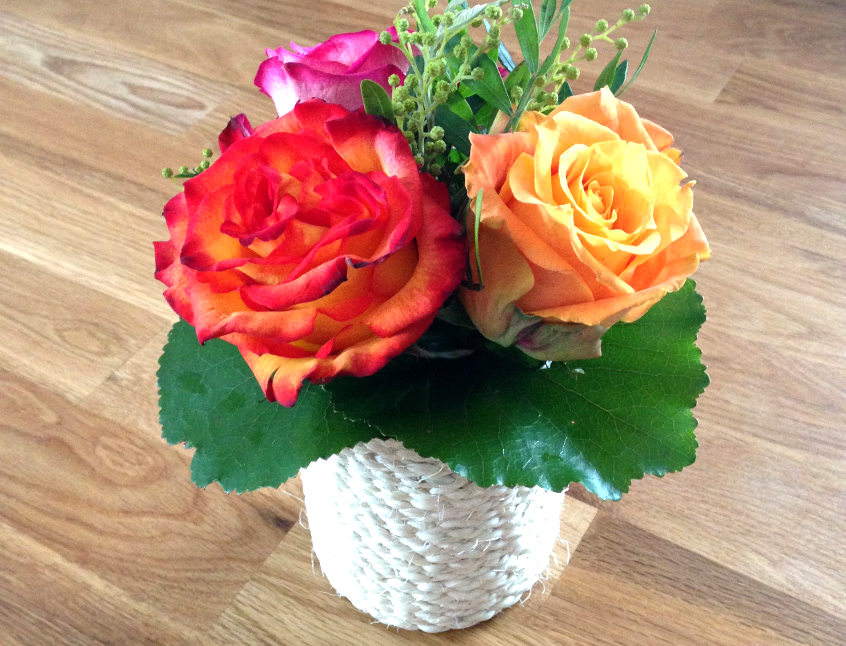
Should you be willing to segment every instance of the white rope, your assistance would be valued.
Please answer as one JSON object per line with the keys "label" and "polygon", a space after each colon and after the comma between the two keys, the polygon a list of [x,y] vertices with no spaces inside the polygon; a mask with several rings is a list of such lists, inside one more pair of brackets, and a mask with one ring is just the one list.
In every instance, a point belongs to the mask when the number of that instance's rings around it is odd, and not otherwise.
{"label": "white rope", "polygon": [[536,488],[480,487],[450,470],[444,463],[412,452],[393,440],[374,439],[315,462],[301,472],[307,514],[313,545],[322,570],[338,593],[383,624],[433,633],[471,626],[518,602],[544,573],[559,533],[559,516],[564,494]]}

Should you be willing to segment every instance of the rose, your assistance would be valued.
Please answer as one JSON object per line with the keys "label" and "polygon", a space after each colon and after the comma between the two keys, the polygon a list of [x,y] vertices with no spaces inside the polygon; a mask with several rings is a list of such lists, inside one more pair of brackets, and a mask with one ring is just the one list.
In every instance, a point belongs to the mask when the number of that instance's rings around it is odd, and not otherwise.
{"label": "rose", "polygon": [[461,299],[473,321],[485,336],[504,345],[516,344],[529,355],[546,360],[598,357],[600,336],[616,321],[635,321],[665,294],[678,289],[709,253],[708,245],[692,209],[692,182],[680,184],[687,175],[677,166],[678,152],[671,148],[672,136],[664,129],[638,116],[633,107],[615,98],[607,89],[569,98],[547,116],[527,112],[516,133],[471,136],[471,156],[463,171],[471,205],[480,189],[483,197],[478,239],[483,289],[461,291]]}
{"label": "rose", "polygon": [[320,101],[299,102],[292,112],[252,131],[245,119],[233,119],[220,141],[229,146],[209,169],[184,183],[184,191],[170,200],[163,211],[171,239],[155,243],[157,278],[167,286],[165,297],[176,312],[195,327],[200,343],[217,336],[237,346],[270,400],[293,406],[304,380],[321,383],[341,374],[361,376],[374,373],[417,340],[433,320],[439,307],[462,279],[466,260],[466,245],[459,224],[450,216],[447,189],[428,175],[420,175],[401,131],[377,118]]}
{"label": "rose", "polygon": [[254,83],[274,101],[278,114],[282,115],[291,110],[297,101],[318,98],[339,104],[352,110],[363,106],[360,89],[361,81],[366,79],[376,82],[390,93],[391,89],[387,78],[396,73],[402,81],[410,63],[396,47],[379,43],[379,34],[373,31],[361,31],[334,35],[325,42],[314,47],[301,47],[292,42],[290,51],[283,48],[265,50],[269,58],[260,65]]}

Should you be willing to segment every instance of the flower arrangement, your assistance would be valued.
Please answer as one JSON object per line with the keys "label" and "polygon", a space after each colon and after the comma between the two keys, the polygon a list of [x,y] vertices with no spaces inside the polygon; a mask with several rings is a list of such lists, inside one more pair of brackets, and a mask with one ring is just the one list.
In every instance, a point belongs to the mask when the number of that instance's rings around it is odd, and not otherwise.
{"label": "flower arrangement", "polygon": [[[593,30],[572,41],[567,36],[570,0],[502,0],[471,6],[461,1],[411,0],[387,30],[339,34],[314,47],[269,48],[255,82],[273,101],[280,117],[253,128],[245,114],[232,118],[219,137],[220,157],[163,174],[184,181],[183,189],[164,206],[169,239],[155,243],[156,276],[166,287],[164,295],[182,320],[174,325],[159,364],[160,406],[164,438],[193,447],[192,478],[201,487],[217,480],[228,491],[278,485],[314,461],[375,437],[393,438],[482,485],[537,486],[557,491],[576,481],[602,498],[619,498],[633,479],[682,469],[695,459],[693,406],[708,382],[695,341],[705,311],[689,277],[710,251],[692,208],[692,191],[670,134],[618,98],[643,68],[652,42],[630,79],[621,28],[650,14],[648,5],[625,10],[617,22],[598,20]],[[611,52],[591,92],[573,94],[581,65],[597,60],[603,47]],[[505,29],[513,29],[523,59],[517,64],[501,39]]]}

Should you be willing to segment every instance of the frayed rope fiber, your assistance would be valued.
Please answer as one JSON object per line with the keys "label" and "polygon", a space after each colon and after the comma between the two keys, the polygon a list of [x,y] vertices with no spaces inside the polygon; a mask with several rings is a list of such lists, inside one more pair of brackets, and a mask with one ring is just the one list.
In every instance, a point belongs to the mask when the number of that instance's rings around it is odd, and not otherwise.
{"label": "frayed rope fiber", "polygon": [[495,486],[482,488],[450,470],[445,463],[411,452],[395,441],[375,439],[346,449],[328,459],[316,461],[301,471],[307,515],[315,553],[326,577],[338,593],[381,623],[405,629],[438,632],[472,626],[517,603],[545,572],[559,531],[559,520],[564,494],[536,488]]}

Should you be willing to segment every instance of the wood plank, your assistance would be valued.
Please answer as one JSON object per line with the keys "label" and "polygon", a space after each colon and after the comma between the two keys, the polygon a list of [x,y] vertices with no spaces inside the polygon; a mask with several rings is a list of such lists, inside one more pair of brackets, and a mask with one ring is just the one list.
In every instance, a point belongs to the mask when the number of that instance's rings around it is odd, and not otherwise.
{"label": "wood plank", "polygon": [[[195,4],[190,6],[166,0],[149,0],[140,5],[136,0],[111,0],[109,10],[104,12],[101,0],[57,0],[35,3],[28,0],[5,0],[4,10],[41,27],[64,33],[107,48],[119,42],[122,50],[195,75],[237,86],[251,88],[258,64],[265,58],[264,49],[285,44],[292,36],[257,21],[242,20],[236,15],[224,15]],[[237,33],[239,48],[232,47],[231,36]],[[277,3],[275,12],[281,11]]]}
{"label": "wood plank", "polygon": [[44,389],[7,372],[0,372],[0,447],[0,480],[3,484],[4,502],[0,509],[1,521],[84,571],[124,591],[129,597],[190,628],[207,628],[297,520],[287,496],[280,492],[227,496],[217,485],[201,490],[191,484],[186,451],[167,446],[157,435],[150,436],[79,408]]}
{"label": "wood plank", "polygon": [[708,646],[748,644],[786,645],[834,645],[846,632],[846,624],[841,617],[823,612],[799,594],[795,596],[764,587],[754,578],[740,577],[732,570],[601,512],[585,536],[579,549],[556,587],[544,619],[551,644],[633,645],[647,643],[686,644]]}
{"label": "wood plank", "polygon": [[88,568],[73,563],[21,532],[0,521],[0,547],[3,551],[3,566],[0,570],[0,622],[6,629],[2,638],[7,646],[58,643],[79,646],[119,644],[127,646],[174,646],[200,643],[198,633],[142,602],[127,595],[122,589],[95,575]]}
{"label": "wood plank", "polygon": [[0,75],[45,92],[82,102],[95,108],[147,124],[166,133],[178,134],[200,119],[228,93],[225,85],[210,82],[172,67],[122,51],[114,46],[102,47],[70,35],[39,26],[4,11],[0,13],[0,30],[5,35],[0,44]]}
{"label": "wood plank", "polygon": [[0,274],[9,277],[7,288],[0,293],[0,361],[9,368],[70,398],[81,399],[92,392],[137,351],[157,331],[164,327],[166,320],[139,308],[79,285],[71,280],[56,276],[20,258],[0,251]]}

